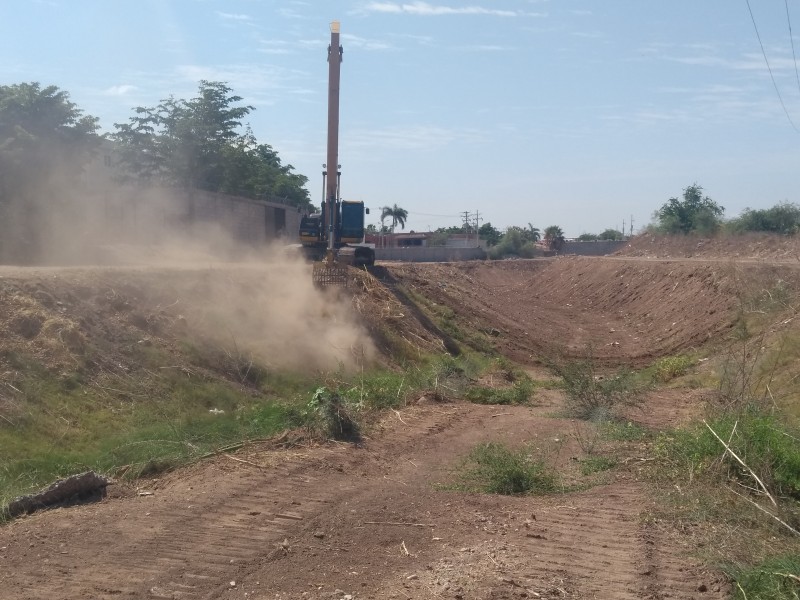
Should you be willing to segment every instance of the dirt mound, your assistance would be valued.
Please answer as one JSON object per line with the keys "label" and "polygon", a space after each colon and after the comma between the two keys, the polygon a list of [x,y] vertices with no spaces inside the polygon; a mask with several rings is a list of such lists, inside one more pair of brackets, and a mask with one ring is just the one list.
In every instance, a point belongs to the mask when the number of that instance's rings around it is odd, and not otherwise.
{"label": "dirt mound", "polygon": [[[457,327],[480,335],[497,350],[521,362],[531,364],[551,355],[584,356],[589,346],[597,359],[606,363],[640,365],[658,357],[682,352],[699,346],[726,331],[735,319],[743,291],[743,281],[762,276],[765,269],[758,269],[753,265],[737,266],[727,265],[567,257],[553,260],[524,260],[483,263],[400,265],[389,267],[396,278],[411,290],[430,299],[429,309]],[[768,277],[798,278],[795,270],[787,268],[779,272],[769,271]]]}
{"label": "dirt mound", "polygon": [[[27,362],[52,373],[80,371],[91,374],[107,370],[122,373],[140,372],[155,354],[170,356],[170,363],[238,377],[235,362],[256,363],[266,368],[312,371],[373,360],[376,354],[368,331],[373,323],[382,323],[420,345],[441,346],[418,326],[393,296],[373,280],[361,275],[359,287],[342,294],[325,294],[312,288],[309,275],[297,267],[229,267],[204,269],[126,268],[3,270],[0,278],[0,364],[9,372]],[[198,363],[199,353],[216,355]]]}
{"label": "dirt mound", "polygon": [[614,254],[618,256],[644,257],[655,258],[697,258],[723,260],[761,260],[797,262],[800,258],[800,241],[796,236],[789,237],[781,235],[765,233],[745,233],[734,235],[720,235],[713,237],[701,237],[693,235],[662,235],[646,233],[632,238],[627,246]]}

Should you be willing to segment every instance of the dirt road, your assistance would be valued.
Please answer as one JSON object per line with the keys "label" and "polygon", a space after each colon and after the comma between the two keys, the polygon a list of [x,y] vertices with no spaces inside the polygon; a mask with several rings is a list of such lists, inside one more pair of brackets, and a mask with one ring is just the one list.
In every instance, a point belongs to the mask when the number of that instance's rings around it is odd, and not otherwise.
{"label": "dirt road", "polygon": [[413,407],[391,417],[380,431],[358,448],[343,444],[285,451],[254,448],[229,456],[220,456],[133,489],[117,486],[102,503],[40,513],[14,522],[0,530],[0,588],[4,599],[82,598],[435,598],[723,598],[718,576],[696,567],[681,546],[643,518],[652,501],[630,473],[623,470],[607,483],[584,491],[535,497],[502,497],[455,492],[442,485],[452,481],[452,470],[479,441],[532,442],[555,461],[567,466],[581,451],[569,436],[570,422],[546,416],[554,408],[489,407],[457,403]]}

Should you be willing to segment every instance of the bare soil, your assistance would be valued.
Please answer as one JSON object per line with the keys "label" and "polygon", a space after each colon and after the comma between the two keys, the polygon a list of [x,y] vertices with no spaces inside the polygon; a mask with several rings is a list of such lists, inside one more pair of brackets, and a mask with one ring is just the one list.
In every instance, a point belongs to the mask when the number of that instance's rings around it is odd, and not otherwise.
{"label": "bare soil", "polygon": [[234,455],[223,455],[158,479],[138,482],[138,488],[120,484],[99,504],[53,510],[16,520],[0,530],[0,584],[5,599],[62,598],[364,598],[724,598],[726,587],[721,576],[702,567],[666,532],[645,518],[650,497],[631,469],[620,469],[603,483],[583,491],[535,497],[501,497],[451,491],[452,471],[477,442],[503,440],[513,446],[532,441],[555,461],[568,464],[582,453],[574,439],[558,444],[570,432],[570,422],[542,415],[543,408],[491,407],[457,403],[411,408],[390,417],[363,446],[335,445],[275,452],[252,446]]}
{"label": "bare soil", "polygon": [[[578,467],[585,454],[574,434],[576,423],[557,417],[564,401],[557,390],[538,390],[533,407],[480,406],[463,403],[421,403],[388,415],[361,444],[308,445],[282,450],[252,444],[233,454],[221,454],[155,479],[115,483],[101,502],[37,513],[0,526],[0,596],[5,599],[71,598],[582,598],[726,598],[730,590],[721,575],[693,559],[695,540],[650,517],[656,500],[638,475],[639,447],[631,443],[620,466],[596,477],[582,477]],[[734,266],[712,262],[632,259],[573,258],[492,263],[386,266],[391,283],[365,276],[345,300],[374,334],[385,321],[393,336],[426,351],[445,348],[449,337],[463,331],[537,371],[547,356],[582,356],[589,345],[604,364],[641,366],[659,357],[687,351],[719,338],[730,328],[737,314],[742,270],[796,278],[792,266]],[[98,343],[106,349],[104,362],[87,364],[89,378],[117,370],[130,377],[141,371],[134,349],[143,339],[182,362],[180,335],[201,316],[192,300],[205,289],[192,281],[222,274],[105,269],[53,270],[6,269],[0,273],[2,356],[24,351],[55,372]],[[570,488],[542,496],[504,497],[454,491],[455,472],[471,449],[481,441],[503,441],[515,447],[530,443],[563,474]],[[664,428],[698,414],[704,400],[702,391],[663,390],[648,394],[644,408],[629,417],[649,428]],[[425,305],[433,329],[403,301],[404,293]],[[246,271],[223,274],[238,286],[247,284]],[[229,376],[219,365],[205,365],[208,376]],[[13,378],[13,368],[3,363],[3,379]],[[393,340],[375,339],[380,351]]]}
{"label": "bare soil", "polygon": [[[585,356],[590,352],[598,361],[613,365],[643,366],[658,358],[697,348],[718,337],[731,327],[740,306],[739,294],[743,280],[751,281],[754,274],[764,271],[764,267],[705,262],[657,261],[578,257],[505,261],[497,263],[460,263],[392,266],[391,271],[401,283],[455,314],[457,322],[467,330],[483,333],[496,350],[524,364],[536,364],[548,359]],[[796,270],[789,266],[776,266],[783,278],[797,279]]]}

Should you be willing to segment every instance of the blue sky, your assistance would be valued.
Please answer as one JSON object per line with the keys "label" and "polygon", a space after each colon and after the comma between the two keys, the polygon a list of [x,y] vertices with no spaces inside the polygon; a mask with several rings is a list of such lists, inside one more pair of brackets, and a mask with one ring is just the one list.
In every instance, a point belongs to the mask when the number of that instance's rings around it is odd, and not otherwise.
{"label": "blue sky", "polygon": [[[460,223],[460,212],[469,211],[500,228],[515,224],[560,225],[569,237],[630,223],[631,214],[638,230],[662,203],[696,181],[733,217],[746,207],[767,207],[782,201],[800,202],[800,135],[787,118],[766,67],[745,0],[429,0],[296,0],[7,0],[0,5],[0,83],[31,81],[57,85],[108,131],[131,116],[134,105],[152,106],[166,96],[192,97],[200,79],[224,81],[256,109],[247,119],[259,140],[271,144],[285,161],[307,176],[315,203],[321,195],[321,164],[325,161],[328,22],[340,19],[345,60],[342,66],[340,155],[343,196],[375,208],[396,203],[410,211],[406,229],[423,230]],[[800,0],[788,0],[790,21],[783,0],[751,0],[754,17],[780,94],[794,125],[800,130],[800,89],[789,32],[791,22],[796,50],[800,53]]]}

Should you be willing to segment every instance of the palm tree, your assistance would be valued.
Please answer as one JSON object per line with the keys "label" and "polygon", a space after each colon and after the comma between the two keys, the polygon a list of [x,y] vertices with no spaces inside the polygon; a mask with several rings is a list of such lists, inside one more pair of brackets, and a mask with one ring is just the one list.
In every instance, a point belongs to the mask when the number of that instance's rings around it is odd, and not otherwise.
{"label": "palm tree", "polygon": [[390,217],[392,220],[392,224],[390,230],[393,234],[398,223],[401,227],[401,229],[405,229],[405,223],[408,216],[408,210],[399,207],[395,203],[392,207],[386,206],[382,208],[381,217],[381,222]]}
{"label": "palm tree", "polygon": [[540,241],[541,237],[540,230],[532,225],[531,223],[528,223],[527,237],[531,242],[536,243]]}
{"label": "palm tree", "polygon": [[544,231],[544,240],[550,249],[557,252],[560,251],[566,241],[562,229],[556,225],[547,227]]}

